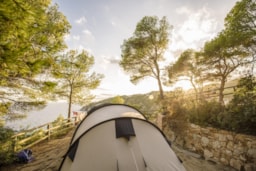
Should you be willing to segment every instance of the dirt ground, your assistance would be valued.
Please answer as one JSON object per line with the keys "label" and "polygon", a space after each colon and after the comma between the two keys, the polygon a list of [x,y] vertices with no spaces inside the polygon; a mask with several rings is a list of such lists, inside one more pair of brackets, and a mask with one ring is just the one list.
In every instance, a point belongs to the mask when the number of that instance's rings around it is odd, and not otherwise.
{"label": "dirt ground", "polygon": [[[34,160],[27,164],[17,164],[6,167],[4,167],[0,168],[0,171],[57,171],[61,163],[62,159],[62,158],[66,152],[70,142],[73,133],[72,131],[65,136],[61,138],[43,142],[37,145],[32,148]],[[234,169],[202,159],[199,155],[174,147],[173,148],[174,150],[183,162],[184,165],[187,171],[235,171]]]}

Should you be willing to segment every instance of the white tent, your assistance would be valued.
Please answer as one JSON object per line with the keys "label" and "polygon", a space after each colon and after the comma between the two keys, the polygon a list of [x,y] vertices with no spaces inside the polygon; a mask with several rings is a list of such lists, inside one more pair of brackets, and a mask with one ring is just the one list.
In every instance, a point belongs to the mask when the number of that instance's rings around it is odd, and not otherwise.
{"label": "white tent", "polygon": [[185,169],[180,161],[170,147],[163,133],[155,125],[150,122],[136,109],[126,105],[116,104],[106,104],[94,108],[88,111],[87,115],[78,126],[71,141],[70,147],[65,156],[59,169],[61,171],[185,171]]}

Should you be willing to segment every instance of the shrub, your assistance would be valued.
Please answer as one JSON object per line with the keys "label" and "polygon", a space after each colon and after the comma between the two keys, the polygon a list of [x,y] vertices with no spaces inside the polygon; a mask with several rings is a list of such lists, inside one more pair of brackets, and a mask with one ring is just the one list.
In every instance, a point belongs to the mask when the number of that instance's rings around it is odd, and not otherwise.
{"label": "shrub", "polygon": [[52,123],[52,127],[60,126],[58,128],[54,129],[55,130],[51,133],[54,134],[50,137],[54,138],[57,138],[64,135],[68,133],[68,131],[72,128],[71,125],[66,125],[67,122],[62,115],[59,115],[56,120]]}
{"label": "shrub", "polygon": [[203,126],[215,126],[215,127],[219,125],[218,122],[217,118],[219,114],[221,111],[221,107],[217,101],[211,101],[201,100],[200,102],[190,106],[188,110],[189,118],[190,122]]}
{"label": "shrub", "polygon": [[9,164],[13,162],[15,158],[13,151],[13,143],[11,137],[13,136],[14,132],[13,130],[8,128],[0,127],[0,166],[3,165]]}
{"label": "shrub", "polygon": [[212,127],[233,131],[239,133],[243,133],[247,134],[256,135],[256,87],[256,82],[253,76],[249,75],[239,80],[237,87],[235,91],[232,99],[226,106],[224,110],[221,107],[218,102],[214,101],[210,101],[202,100],[198,104],[190,105],[187,111],[188,113],[190,122],[203,126],[214,126]]}
{"label": "shrub", "polygon": [[233,97],[233,98],[227,106],[226,110],[223,114],[222,112],[220,119],[222,123],[222,128],[226,128],[226,129],[241,133],[251,134],[256,135],[256,131],[255,133],[256,127],[256,84],[255,80],[253,76],[249,75],[249,76],[242,78],[238,83],[238,85]]}
{"label": "shrub", "polygon": [[172,92],[168,93],[166,96],[166,101],[168,101],[167,105],[167,109],[169,112],[170,118],[174,119],[179,120],[187,121],[188,111],[187,112],[187,107],[189,104],[188,99],[186,97],[185,92],[181,89],[177,88],[179,89],[176,89]]}

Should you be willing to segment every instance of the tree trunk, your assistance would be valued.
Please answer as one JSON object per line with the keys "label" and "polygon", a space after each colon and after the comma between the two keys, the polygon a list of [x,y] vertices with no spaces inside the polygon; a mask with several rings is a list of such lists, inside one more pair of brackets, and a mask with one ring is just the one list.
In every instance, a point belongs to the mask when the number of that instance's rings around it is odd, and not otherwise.
{"label": "tree trunk", "polygon": [[159,77],[157,80],[158,81],[159,93],[160,100],[164,100],[164,94],[161,81]]}
{"label": "tree trunk", "polygon": [[72,92],[72,87],[71,85],[70,91],[68,103],[68,119],[72,118],[71,117],[71,108],[72,102],[72,98],[73,90]]}
{"label": "tree trunk", "polygon": [[226,79],[226,77],[222,77],[220,86],[219,91],[219,103],[221,107],[224,107],[225,106],[224,99],[224,91]]}
{"label": "tree trunk", "polygon": [[155,75],[157,79],[159,90],[159,95],[160,93],[159,98],[161,101],[164,100],[164,94],[162,86],[162,84],[160,76],[161,73],[160,72],[159,66],[157,60],[154,60],[154,64],[156,69],[156,75]]}
{"label": "tree trunk", "polygon": [[195,83],[194,84],[193,79],[194,78],[190,77],[190,82],[195,92],[196,97],[196,101],[197,103],[199,98],[197,97],[199,97],[198,92],[198,90]]}

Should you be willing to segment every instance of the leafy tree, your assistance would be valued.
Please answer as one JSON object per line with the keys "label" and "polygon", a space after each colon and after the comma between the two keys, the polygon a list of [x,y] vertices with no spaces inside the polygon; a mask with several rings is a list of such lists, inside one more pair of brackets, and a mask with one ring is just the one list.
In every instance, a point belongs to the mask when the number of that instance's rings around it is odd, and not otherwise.
{"label": "leafy tree", "polygon": [[52,5],[50,0],[43,1],[21,0],[3,0],[0,4],[0,81],[0,104],[0,111],[1,115],[12,112],[10,109],[11,104],[18,102],[22,102],[24,104],[38,104],[30,101],[41,101],[45,98],[43,95],[50,91],[55,86],[49,82],[51,81],[42,80],[40,76],[42,74],[46,74],[48,69],[50,68],[54,61],[54,55],[66,47],[64,43],[64,36],[68,33],[70,26],[65,16],[58,11],[57,5]]}
{"label": "leafy tree", "polygon": [[225,19],[225,29],[232,39],[232,41],[230,41],[230,45],[234,47],[236,46],[236,47],[248,52],[248,56],[250,59],[251,69],[251,73],[253,74],[256,57],[256,50],[255,46],[256,40],[255,38],[256,34],[256,4],[255,0],[241,0],[240,2],[239,0],[227,15]]}
{"label": "leafy tree", "polygon": [[167,67],[168,74],[169,78],[169,80],[174,80],[172,79],[178,80],[182,79],[189,80],[195,91],[196,95],[196,99],[198,99],[199,89],[202,89],[203,80],[203,76],[202,73],[204,69],[202,65],[201,66],[199,58],[196,51],[189,49],[183,52],[175,63]]}
{"label": "leafy tree", "polygon": [[67,99],[69,105],[68,110],[68,118],[72,117],[71,116],[71,105],[74,103],[80,104],[84,104],[88,102],[94,97],[90,95],[90,90],[94,89],[98,87],[103,76],[99,74],[94,73],[90,73],[90,70],[94,63],[94,58],[85,51],[83,51],[80,53],[74,50],[69,50],[65,55],[59,56],[58,60],[55,65],[55,69],[54,69],[53,73],[55,77],[58,81],[58,88],[56,93],[59,97],[63,97]]}
{"label": "leafy tree", "polygon": [[131,75],[131,82],[135,84],[146,77],[152,77],[157,80],[158,85],[160,94],[160,100],[164,100],[164,94],[162,86],[161,75],[161,69],[160,62],[164,61],[164,53],[167,48],[169,40],[169,31],[171,28],[165,16],[160,20],[155,16],[145,16],[137,25],[134,33],[132,37],[124,41],[121,47],[122,51],[122,58],[120,62],[121,67]]}
{"label": "leafy tree", "polygon": [[245,62],[243,57],[247,55],[247,53],[236,48],[237,47],[230,46],[230,41],[231,43],[232,39],[228,33],[227,35],[225,31],[222,31],[219,35],[210,41],[205,43],[203,51],[203,59],[201,62],[209,68],[207,72],[207,74],[208,78],[220,81],[219,92],[219,102],[221,106],[224,106],[224,90],[226,82],[231,73],[232,73],[240,66]]}

